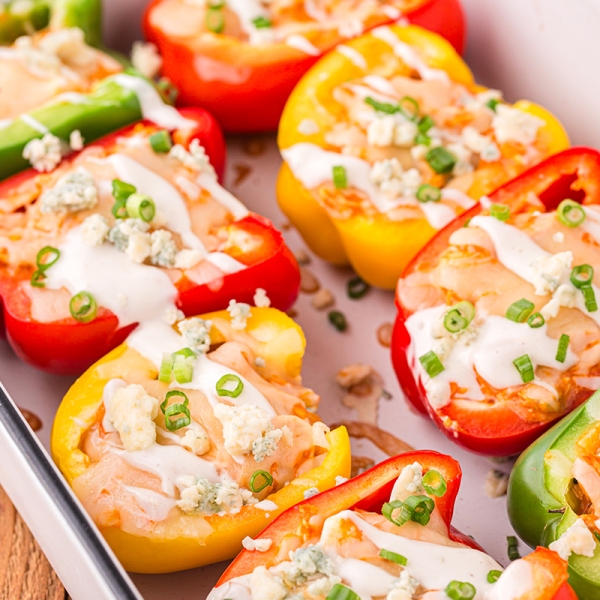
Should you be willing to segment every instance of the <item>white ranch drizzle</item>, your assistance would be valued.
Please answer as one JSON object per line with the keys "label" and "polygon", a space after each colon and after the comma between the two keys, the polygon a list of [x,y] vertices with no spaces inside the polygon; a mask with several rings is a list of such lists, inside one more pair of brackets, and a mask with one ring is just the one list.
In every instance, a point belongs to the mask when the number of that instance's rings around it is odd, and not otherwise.
{"label": "white ranch drizzle", "polygon": [[247,268],[248,267],[226,253],[220,252],[213,252],[207,255],[206,260],[214,265],[227,274],[235,273]]}
{"label": "white ranch drizzle", "polygon": [[398,98],[398,92],[391,82],[387,79],[379,75],[370,74],[363,77],[362,81],[369,86],[375,90],[392,97]]}
{"label": "white ranch drizzle", "polygon": [[526,560],[518,560],[511,563],[506,569],[493,587],[486,594],[485,600],[518,600],[524,596],[534,588],[534,579],[532,566]]}
{"label": "white ranch drizzle", "polygon": [[262,43],[263,39],[261,33],[256,27],[253,22],[256,18],[263,17],[269,19],[269,13],[258,0],[228,0],[227,7],[231,10],[236,13],[242,28],[248,36],[250,44]]}
{"label": "white ranch drizzle", "polygon": [[[365,193],[381,213],[386,213],[407,201],[403,198],[392,200],[388,199],[369,178],[371,166],[368,162],[356,157],[323,150],[320,146],[306,142],[302,142],[281,151],[282,155],[295,177],[308,189],[312,189],[325,182],[332,180],[332,170],[334,166],[343,166],[346,170],[348,185],[355,187]],[[426,218],[432,227],[439,229],[455,218],[455,213],[447,206],[438,202],[419,204]]]}
{"label": "white ranch drizzle", "polygon": [[171,511],[176,505],[174,500],[150,489],[125,485],[124,487],[135,499],[137,503],[150,520],[157,522],[165,520]]}
{"label": "white ranch drizzle", "polygon": [[309,55],[316,56],[322,54],[322,51],[311,43],[308,39],[301,35],[297,34],[293,34],[285,38],[285,43],[289,46],[299,50]]}
{"label": "white ranch drizzle", "polygon": [[586,231],[593,237],[596,242],[600,244],[600,213],[592,208],[590,207],[586,207],[582,205],[582,209],[583,209],[586,215],[586,219],[584,221],[579,227]]}
{"label": "white ranch drizzle", "polygon": [[45,134],[49,132],[49,129],[42,123],[29,114],[24,112],[19,118],[28,126],[33,129],[40,133]]}
{"label": "white ranch drizzle", "polygon": [[232,214],[235,219],[239,220],[249,215],[249,210],[236,198],[233,195],[220,185],[213,175],[208,173],[202,173],[197,177],[196,181],[201,187],[207,191]]}
{"label": "white ranch drizzle", "polygon": [[366,70],[368,66],[366,59],[363,55],[354,48],[350,46],[343,44],[337,46],[337,51],[348,59],[359,69]]}

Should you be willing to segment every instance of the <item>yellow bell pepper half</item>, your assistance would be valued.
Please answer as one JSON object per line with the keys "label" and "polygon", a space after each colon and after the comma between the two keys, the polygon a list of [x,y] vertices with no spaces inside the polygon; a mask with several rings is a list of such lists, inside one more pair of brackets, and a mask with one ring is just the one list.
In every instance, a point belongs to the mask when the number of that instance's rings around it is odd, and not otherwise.
{"label": "yellow bell pepper half", "polygon": [[[330,447],[319,466],[314,467],[266,498],[277,507],[267,511],[251,506],[245,506],[236,514],[194,516],[190,515],[143,535],[135,535],[124,531],[118,526],[100,526],[101,532],[125,568],[129,571],[143,573],[164,573],[194,568],[232,558],[242,549],[243,537],[256,535],[282,512],[304,499],[304,492],[315,487],[322,491],[335,486],[337,476],[349,477],[351,455],[349,438],[345,428],[341,427],[326,434]],[[68,392],[58,409],[51,436],[51,449],[54,460],[70,484],[87,470],[93,462],[83,449],[83,436],[98,420],[103,401],[103,390],[109,380],[127,374],[136,381],[157,377],[156,369],[138,353],[128,349],[126,342],[99,361],[77,380]],[[257,352],[265,361],[267,370],[275,377],[285,381],[298,380],[305,347],[305,338],[301,328],[283,313],[274,309],[253,307],[245,330],[257,343]],[[219,344],[228,340],[227,328],[221,325],[231,323],[228,311],[218,311],[200,317],[214,322],[210,334],[212,344]]]}
{"label": "yellow bell pepper half", "polygon": [[[288,164],[284,162],[277,182],[277,197],[281,208],[315,254],[336,265],[350,265],[367,283],[392,290],[405,267],[436,231],[424,217],[392,221],[384,213],[368,214],[357,211],[345,219],[325,208],[316,189],[307,189],[294,175]],[[345,120],[346,108],[334,99],[334,90],[341,84],[372,74],[388,77],[392,75],[407,75],[411,70],[402,64],[396,72],[390,72],[393,64],[399,62],[388,43],[372,32],[344,44],[350,51],[334,50],[318,61],[299,83],[287,102],[280,124],[278,143],[282,151],[302,142],[312,143],[326,150],[333,150],[324,137],[335,123]],[[472,94],[486,89],[476,84],[468,67],[448,42],[435,34],[415,26],[392,26],[388,29],[401,41],[411,46],[427,66],[445,71],[453,82],[461,84]],[[518,157],[513,157],[510,148],[501,147],[502,158],[495,162],[486,163],[475,170],[467,196],[478,199],[526,169]],[[540,160],[570,146],[567,134],[557,119],[543,108],[527,101],[519,101],[513,106],[540,119],[545,123],[538,130],[535,146],[540,153]],[[316,123],[316,127],[306,128],[298,125],[304,122]],[[364,61],[356,59],[359,54]]]}

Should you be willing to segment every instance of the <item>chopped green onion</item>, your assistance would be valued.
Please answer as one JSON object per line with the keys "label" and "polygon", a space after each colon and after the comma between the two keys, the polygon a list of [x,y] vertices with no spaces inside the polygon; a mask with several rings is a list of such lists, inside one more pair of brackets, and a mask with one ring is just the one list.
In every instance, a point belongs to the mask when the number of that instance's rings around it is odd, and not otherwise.
{"label": "chopped green onion", "polygon": [[[252,475],[249,482],[249,487],[252,492],[257,493],[272,485],[274,480],[271,474],[264,470],[256,470]],[[256,480],[262,478],[263,481],[257,485]]]}
{"label": "chopped green onion", "polygon": [[575,266],[572,270],[570,276],[570,280],[573,285],[577,288],[581,288],[587,285],[591,285],[593,280],[594,274],[594,268],[589,264],[582,264],[584,265]]}
{"label": "chopped green onion", "polygon": [[271,28],[273,25],[271,20],[263,16],[258,16],[252,20],[252,22],[257,29],[264,28]]}
{"label": "chopped green onion", "polygon": [[174,105],[177,99],[179,94],[179,90],[172,81],[165,77],[161,77],[156,84],[157,89],[163,99],[167,104]]}
{"label": "chopped green onion", "polygon": [[160,382],[169,383],[171,380],[172,373],[174,362],[174,358],[173,354],[168,353],[164,353],[161,363],[159,371],[159,376],[158,378]]}
{"label": "chopped green onion", "polygon": [[346,169],[342,166],[333,166],[332,170],[333,172],[333,179],[334,185],[336,189],[344,189],[348,186]]}
{"label": "chopped green onion", "polygon": [[417,145],[422,145],[429,146],[431,143],[431,138],[427,135],[424,133],[419,133],[415,136],[414,140],[414,144]]}
{"label": "chopped green onion", "polygon": [[476,595],[476,588],[471,583],[452,580],[447,586],[444,591],[447,597],[453,600],[472,600]]}
{"label": "chopped green onion", "polygon": [[515,302],[509,306],[505,314],[506,318],[512,321],[519,323],[525,322],[529,316],[532,312],[535,305],[531,302],[524,298],[523,298],[516,302]]}
{"label": "chopped green onion", "polygon": [[462,301],[453,307],[446,314],[444,318],[444,328],[451,333],[458,333],[466,329],[473,319],[475,314],[475,307],[469,301]]}
{"label": "chopped green onion", "polygon": [[174,354],[173,374],[177,383],[183,384],[192,382],[194,367],[194,358],[190,357],[186,357],[181,354]]}
{"label": "chopped green onion", "polygon": [[556,214],[558,219],[562,224],[572,228],[576,227],[583,223],[586,217],[585,211],[580,204],[570,199],[565,199],[558,205]]}
{"label": "chopped green onion", "polygon": [[593,532],[596,539],[600,542],[600,533],[596,531]]}
{"label": "chopped green onion", "polygon": [[431,116],[425,114],[419,121],[417,125],[418,131],[423,134],[427,133],[435,124]]}
{"label": "chopped green onion", "polygon": [[595,312],[598,308],[594,290],[591,285],[585,285],[580,288],[583,294],[586,308],[588,312]]}
{"label": "chopped green onion", "polygon": [[527,383],[531,381],[535,378],[533,365],[531,361],[529,356],[526,354],[518,358],[513,361],[513,363],[519,372],[521,376],[523,383]]}
{"label": "chopped green onion", "polygon": [[500,101],[496,99],[490,99],[485,103],[487,107],[496,112],[496,108],[499,103],[500,105]]}
{"label": "chopped green onion", "polygon": [[225,22],[223,14],[221,9],[211,8],[206,11],[205,22],[206,28],[210,31],[214,33],[222,33],[224,29]]}
{"label": "chopped green onion", "polygon": [[427,493],[439,497],[444,496],[447,490],[447,485],[445,480],[441,473],[436,470],[431,469],[422,477],[422,483],[423,487]]}
{"label": "chopped green onion", "polygon": [[132,218],[139,218],[146,222],[150,222],[154,218],[156,211],[155,203],[150,197],[144,194],[136,193],[130,195],[126,202],[127,215]]}
{"label": "chopped green onion", "polygon": [[[410,520],[418,523],[424,526],[429,522],[431,514],[435,507],[434,501],[429,497],[422,495],[411,495],[404,502],[397,500],[383,504],[382,515],[391,522],[400,527]],[[394,516],[394,512],[399,510],[398,516]]]}
{"label": "chopped green onion", "polygon": [[416,193],[417,200],[423,203],[430,202],[436,202],[440,201],[441,197],[441,191],[438,187],[428,184],[421,184]]}
{"label": "chopped green onion", "polygon": [[60,257],[60,252],[57,248],[50,246],[46,246],[37,253],[36,259],[36,264],[39,270],[43,272],[44,271],[57,262]]}
{"label": "chopped green onion", "polygon": [[430,149],[426,154],[425,159],[431,168],[438,174],[447,174],[452,171],[457,161],[456,157],[452,153],[442,146],[438,146]]}
{"label": "chopped green onion", "polygon": [[569,345],[570,341],[570,336],[566,334],[562,334],[559,339],[558,347],[555,359],[560,363],[564,363],[566,358]]}
{"label": "chopped green onion", "polygon": [[129,196],[137,191],[137,188],[131,184],[125,182],[117,179],[112,181],[112,192],[114,197],[117,202],[125,202]]}
{"label": "chopped green onion", "polygon": [[47,278],[43,270],[37,269],[32,275],[30,281],[30,285],[33,287],[43,288],[45,285],[44,280]]}
{"label": "chopped green onion", "polygon": [[357,276],[349,280],[347,284],[347,290],[348,296],[352,299],[360,299],[369,291],[370,287],[361,277]]}
{"label": "chopped green onion", "polygon": [[192,357],[196,358],[196,353],[189,348],[187,347],[173,353],[174,358],[175,357],[180,355],[186,358]]}
{"label": "chopped green onion", "polygon": [[372,107],[377,111],[387,114],[394,114],[400,111],[400,106],[387,103],[383,103],[376,100],[371,97],[365,97],[364,102]]}
{"label": "chopped green onion", "polygon": [[509,560],[513,561],[520,558],[520,554],[518,550],[518,539],[514,536],[507,536],[507,552]]}
{"label": "chopped green onion", "polygon": [[[167,393],[164,402],[159,406],[165,418],[165,424],[168,430],[172,432],[187,426],[191,424],[191,416],[188,408],[189,400],[184,392],[177,390],[172,390]],[[178,403],[168,406],[168,401],[174,397],[181,397],[184,399],[183,403]],[[179,415],[184,415],[177,418],[173,418]]]}
{"label": "chopped green onion", "polygon": [[399,554],[392,551],[381,548],[379,555],[380,557],[400,565],[405,566],[407,565],[407,558]]}
{"label": "chopped green onion", "polygon": [[208,0],[207,5],[211,8],[216,9],[220,9],[224,8],[226,3],[225,0]]}
{"label": "chopped green onion", "polygon": [[414,121],[418,118],[420,110],[418,102],[413,98],[409,96],[404,96],[399,103],[399,110],[408,120]]}
{"label": "chopped green onion", "polygon": [[499,579],[502,574],[502,571],[498,570],[490,570],[487,575],[487,581],[490,583],[494,583]]}
{"label": "chopped green onion", "polygon": [[149,137],[149,141],[152,148],[156,153],[168,153],[171,149],[173,145],[171,137],[169,132],[165,130],[161,130],[154,133]]}
{"label": "chopped green onion", "polygon": [[328,594],[325,600],[361,600],[359,595],[345,585],[338,583],[336,583]]}
{"label": "chopped green onion", "polygon": [[[239,376],[232,374],[226,374],[219,379],[216,385],[217,394],[221,397],[229,397],[236,398],[242,393],[244,386]],[[230,386],[233,382],[235,386]]]}
{"label": "chopped green onion", "polygon": [[69,306],[71,315],[76,320],[82,323],[88,323],[95,319],[97,312],[97,304],[93,296],[89,293],[85,291],[82,291],[72,297]]}
{"label": "chopped green onion", "polygon": [[342,312],[336,311],[330,311],[328,314],[328,320],[338,331],[342,332],[346,331],[348,326],[346,318]]}
{"label": "chopped green onion", "polygon": [[510,217],[510,206],[503,204],[495,203],[490,206],[490,215],[498,220],[503,222],[507,221]]}
{"label": "chopped green onion", "polygon": [[429,351],[429,352],[419,358],[419,360],[428,375],[432,378],[444,371],[444,367],[439,358],[433,351]]}
{"label": "chopped green onion", "polygon": [[123,219],[127,218],[127,214],[126,201],[118,201],[113,204],[112,211],[113,216],[117,219]]}
{"label": "chopped green onion", "polygon": [[542,316],[540,312],[536,312],[531,315],[527,320],[528,325],[532,328],[537,328],[541,327],[545,324],[545,320],[543,316]]}

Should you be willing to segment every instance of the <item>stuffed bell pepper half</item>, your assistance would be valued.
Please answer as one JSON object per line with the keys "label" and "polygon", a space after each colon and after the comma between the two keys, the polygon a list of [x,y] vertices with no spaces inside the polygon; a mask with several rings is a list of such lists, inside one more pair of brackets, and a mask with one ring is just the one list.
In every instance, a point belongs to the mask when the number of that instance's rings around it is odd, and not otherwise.
{"label": "stuffed bell pepper half", "polygon": [[585,401],[597,389],[600,370],[600,283],[594,271],[600,272],[600,152],[578,147],[553,156],[502,187],[439,233],[412,262],[398,283],[396,300],[399,313],[392,339],[392,359],[401,384],[410,402],[420,411],[428,414],[448,437],[469,450],[483,454],[505,456],[520,453],[556,421]]}
{"label": "stuffed bell pepper half", "polygon": [[466,64],[443,38],[417,27],[379,27],[366,35],[342,45],[318,62],[300,82],[286,105],[277,140],[284,160],[277,187],[279,205],[315,253],[333,264],[350,264],[363,279],[373,285],[393,289],[405,266],[435,233],[474,204],[475,200],[549,155],[568,147],[568,139],[560,123],[543,108],[522,100],[511,106],[503,101],[500,92],[477,87]]}
{"label": "stuffed bell pepper half", "polygon": [[530,447],[518,460],[511,475],[508,497],[509,518],[518,535],[531,546],[540,545],[549,546],[569,561],[569,580],[579,597],[586,600],[600,599],[600,435],[600,393],[595,393],[586,403],[564,419]]}
{"label": "stuffed bell pepper half", "polygon": [[60,405],[53,428],[51,446],[55,461],[127,570],[148,573],[174,572],[232,558],[241,550],[244,537],[257,535],[273,518],[308,495],[334,486],[338,477],[347,477],[350,470],[350,444],[344,427],[331,431],[315,415],[320,396],[301,385],[300,370],[306,342],[302,331],[288,316],[272,308],[252,307],[249,314],[230,310],[193,317],[171,326],[158,320],[135,329],[126,342],[98,362],[76,382]]}
{"label": "stuffed bell pepper half", "polygon": [[35,167],[0,183],[0,293],[8,339],[18,355],[31,364],[54,373],[79,374],[122,341],[136,324],[162,319],[172,323],[186,315],[226,308],[231,298],[237,298],[241,312],[252,303],[288,310],[300,290],[297,262],[269,220],[250,212],[218,183],[212,163],[222,171],[225,150],[222,135],[213,118],[202,109],[184,109],[181,113],[161,102],[156,91],[148,86],[155,96],[146,113],[148,119],[72,153],[54,136],[38,141],[32,161]]}
{"label": "stuffed bell pepper half", "polygon": [[247,538],[242,552],[225,572],[207,600],[282,600],[287,597],[321,600],[575,600],[576,596],[568,585],[566,563],[555,553],[543,548],[524,558],[515,561],[505,570],[470,538],[456,531],[451,524],[454,505],[461,478],[460,466],[452,458],[430,451],[418,451],[397,456],[330,490],[313,497],[286,511],[255,539]]}
{"label": "stuffed bell pepper half", "polygon": [[374,27],[391,23],[402,19],[434,31],[448,39],[458,52],[462,51],[465,38],[465,22],[459,0],[231,0],[209,0],[205,2],[190,2],[186,0],[154,0],[149,4],[144,21],[146,37],[157,46],[163,58],[163,72],[179,89],[181,103],[203,106],[212,111],[227,132],[258,132],[276,129],[285,103],[296,84],[308,69],[326,52]]}

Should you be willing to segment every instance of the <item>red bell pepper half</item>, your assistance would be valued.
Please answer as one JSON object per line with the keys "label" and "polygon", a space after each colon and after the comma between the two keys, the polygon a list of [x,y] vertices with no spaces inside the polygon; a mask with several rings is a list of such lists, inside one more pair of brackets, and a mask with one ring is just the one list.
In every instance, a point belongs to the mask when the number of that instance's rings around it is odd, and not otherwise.
{"label": "red bell pepper half", "polygon": [[[409,365],[407,354],[411,341],[405,322],[412,313],[403,306],[400,293],[402,280],[436,262],[439,256],[448,248],[450,236],[483,210],[479,203],[441,230],[407,267],[399,283],[396,295],[397,316],[392,337],[392,362],[401,386],[409,402],[421,413],[430,417],[447,437],[469,450],[480,454],[506,456],[520,453],[561,417],[541,423],[525,420],[512,410],[507,402],[481,402],[465,400],[452,400],[448,405],[436,410],[427,399],[427,392]],[[508,182],[488,196],[491,203],[509,205],[512,213],[535,210],[552,211],[565,199],[569,198],[585,205],[600,205],[600,152],[587,148],[572,148],[555,155]],[[570,409],[574,408],[587,399],[592,391],[579,389],[570,399]]]}
{"label": "red bell pepper half", "polygon": [[[315,33],[318,37],[310,40],[317,50],[309,54],[284,43],[249,44],[235,36],[241,29],[237,18],[227,15],[224,26],[220,29],[207,30],[202,17],[196,26],[199,11],[195,7],[193,16],[185,18],[180,2],[172,0],[153,0],[149,4],[144,17],[144,32],[149,41],[156,44],[164,60],[162,73],[174,83],[179,91],[178,102],[182,105],[203,106],[212,112],[227,132],[260,132],[276,129],[287,98],[304,73],[324,54],[347,39],[331,28]],[[460,54],[464,48],[466,35],[464,15],[459,0],[426,0],[410,3],[412,8],[406,10],[402,16],[409,22],[437,33],[448,40]],[[364,23],[365,31],[374,27],[392,23],[397,19],[383,15],[370,18]],[[404,3],[387,0],[391,11]],[[303,15],[299,20],[310,25],[310,18]],[[283,7],[279,9],[286,17],[291,8]],[[177,21],[186,20],[183,28]]]}
{"label": "red bell pepper half", "polygon": [[[57,374],[79,374],[123,341],[137,324],[120,327],[117,315],[99,305],[96,317],[90,322],[82,323],[71,317],[54,321],[39,322],[32,317],[30,297],[23,291],[23,286],[29,285],[34,266],[22,266],[12,270],[2,262],[2,248],[0,243],[0,307],[7,339],[19,357],[42,370]],[[286,310],[294,303],[299,290],[299,268],[291,252],[286,246],[282,236],[266,218],[250,212],[248,215],[223,226],[229,239],[240,240],[240,244],[233,243],[223,251],[247,267],[241,270],[201,284],[194,283],[184,275],[174,283],[179,293],[176,305],[187,317],[226,308],[230,299],[251,304],[256,288],[264,288],[274,308]],[[171,131],[172,141],[187,147],[196,138],[204,148],[218,175],[222,176],[225,160],[225,144],[220,128],[212,116],[203,109],[182,109],[182,116],[197,123],[196,128]],[[147,120],[114,133],[86,147],[111,148],[119,138],[141,134],[148,136],[161,129]],[[21,186],[26,186],[44,176],[31,168],[0,183],[0,202],[18,191]],[[72,162],[80,153],[76,153],[62,161],[61,166]],[[0,212],[0,229],[7,227]]]}
{"label": "red bell pepper half", "polygon": [[[482,548],[470,537],[459,532],[451,526],[451,522],[462,475],[458,462],[449,456],[425,450],[405,453],[389,459],[340,485],[306,500],[287,510],[257,536],[254,540],[269,540],[273,543],[265,552],[243,550],[225,571],[217,583],[213,594],[223,585],[235,578],[250,574],[259,566],[271,567],[287,559],[287,553],[282,554],[282,547],[295,548],[299,544],[289,540],[295,536],[305,541],[317,538],[325,520],[345,510],[358,510],[381,514],[383,505],[389,501],[394,484],[404,468],[416,462],[422,466],[424,473],[431,470],[437,471],[444,479],[447,487],[444,495],[434,498],[435,506],[447,529],[449,539],[483,552]],[[528,600],[576,600],[576,595],[567,583],[567,565],[557,554],[544,548],[540,548],[525,559],[533,566],[536,592],[527,596]]]}

